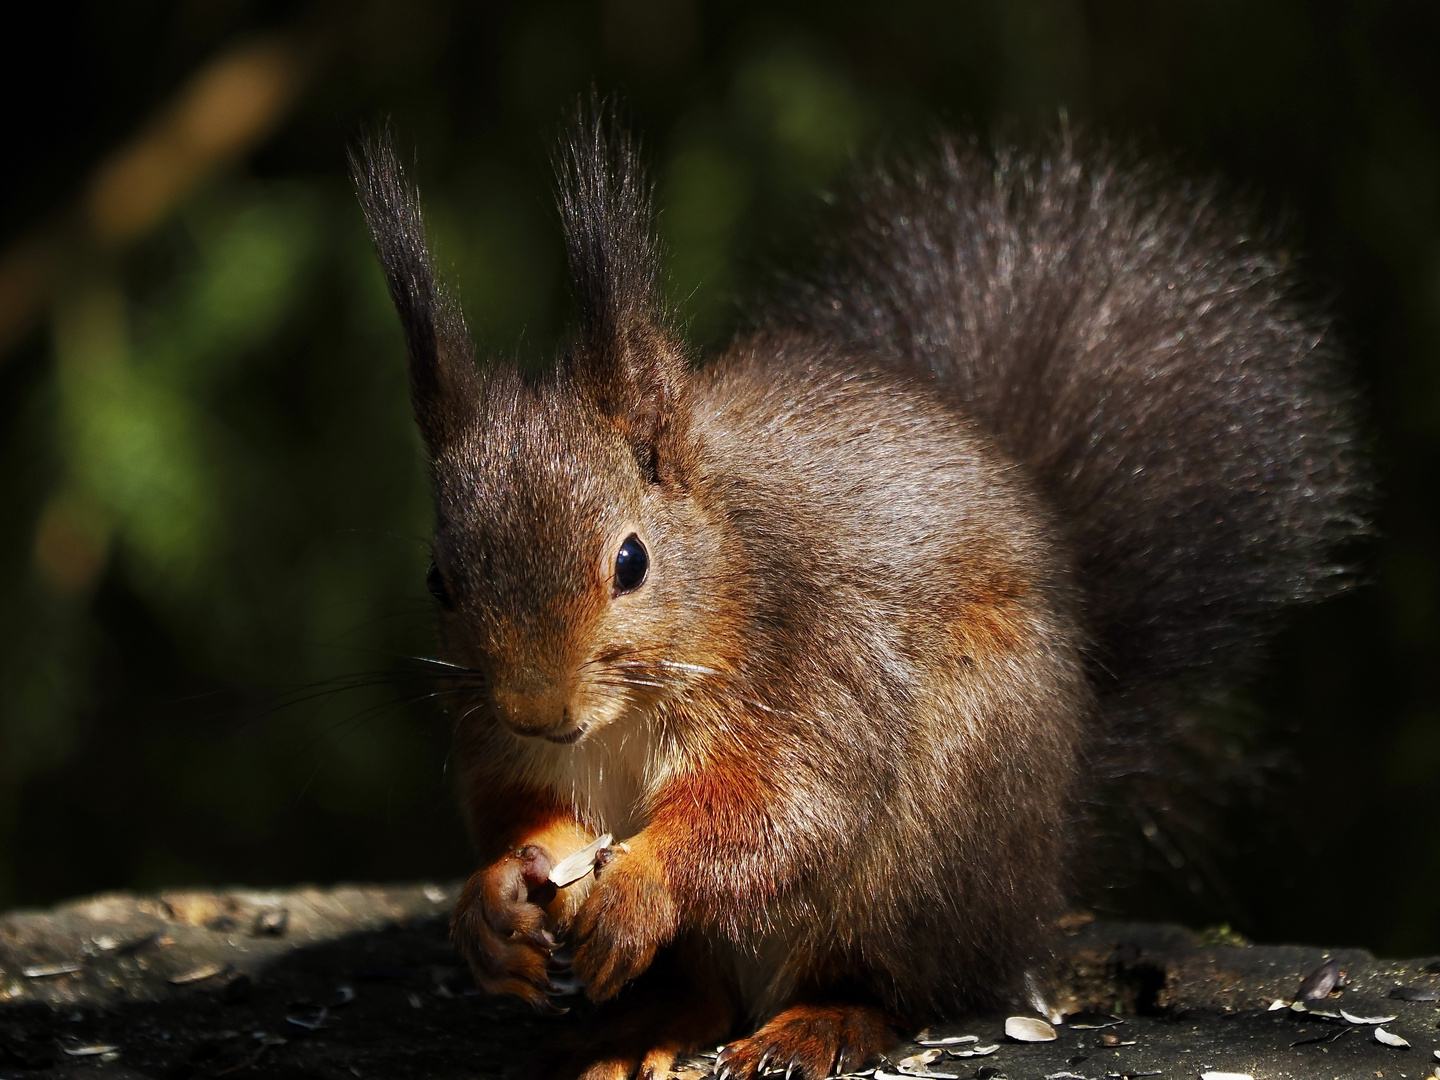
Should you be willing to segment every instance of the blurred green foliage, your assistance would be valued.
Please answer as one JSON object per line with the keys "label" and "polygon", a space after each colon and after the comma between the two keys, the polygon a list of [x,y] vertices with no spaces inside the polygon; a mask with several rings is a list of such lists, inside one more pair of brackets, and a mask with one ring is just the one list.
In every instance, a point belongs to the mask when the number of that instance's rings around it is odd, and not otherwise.
{"label": "blurred green foliage", "polygon": [[1223,819],[1213,877],[1145,875],[1096,899],[1112,911],[1233,924],[1251,938],[1297,937],[1409,953],[1440,950],[1440,618],[1440,504],[1440,83],[1433,72],[1440,22],[1433,5],[1373,0],[1308,4],[898,0],[890,4],[660,0],[472,5],[429,0],[300,6],[244,0],[90,3],[60,31],[34,35],[52,80],[17,138],[26,167],[7,179],[0,225],[11,240],[72,202],[86,174],[219,48],[257,32],[296,25],[322,42],[324,62],[282,127],[243,162],[209,179],[155,229],[124,251],[69,237],[46,325],[0,363],[0,902],[33,904],[104,887],[464,875],[468,854],[445,778],[448,730],[410,660],[429,651],[427,482],[406,399],[399,336],[345,179],[344,149],[385,115],[414,152],[434,239],[486,355],[544,364],[565,336],[567,301],[546,154],[564,115],[591,85],[626,96],[654,166],[673,295],[699,344],[723,342],[769,267],[785,265],[855,156],[920,145],[938,127],[1018,136],[1070,122],[1140,146],[1194,175],[1221,177],[1279,224],[1316,296],[1329,301],[1369,396],[1383,487],[1370,587],[1298,618],[1248,697],[1244,715],[1262,716],[1254,752],[1280,760],[1267,801],[1236,803]]}

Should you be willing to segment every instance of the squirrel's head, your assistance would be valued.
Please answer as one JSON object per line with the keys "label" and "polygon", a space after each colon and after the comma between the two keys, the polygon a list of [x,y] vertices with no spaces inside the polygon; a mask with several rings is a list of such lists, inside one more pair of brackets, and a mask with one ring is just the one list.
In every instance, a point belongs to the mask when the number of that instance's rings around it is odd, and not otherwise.
{"label": "squirrel's head", "polygon": [[659,295],[659,253],[645,184],[631,139],[598,111],[580,124],[559,159],[560,203],[579,324],[574,343],[550,373],[537,378],[494,363],[477,368],[463,315],[436,283],[416,195],[385,137],[367,145],[355,168],[362,204],[407,339],[410,387],[417,422],[430,457],[438,520],[427,584],[441,607],[446,659],[484,675],[480,702],[460,701],[458,713],[497,719],[517,734],[563,743],[581,740],[621,717],[650,711],[657,701],[727,664],[715,621],[726,594],[724,544],[706,513],[689,410],[690,374],[686,348]]}

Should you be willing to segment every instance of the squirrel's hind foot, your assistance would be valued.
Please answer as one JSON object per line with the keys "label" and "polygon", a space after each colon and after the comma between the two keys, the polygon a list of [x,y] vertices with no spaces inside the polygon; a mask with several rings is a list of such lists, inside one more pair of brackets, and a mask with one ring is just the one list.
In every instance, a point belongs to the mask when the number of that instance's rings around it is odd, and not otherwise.
{"label": "squirrel's hind foot", "polygon": [[690,971],[669,951],[662,951],[655,964],[630,986],[567,1033],[555,1049],[531,1063],[523,1075],[554,1080],[667,1080],[677,1057],[705,1046],[714,1046],[732,1032],[738,1011],[732,996],[702,971]]}
{"label": "squirrel's hind foot", "polygon": [[896,1042],[895,1020],[879,1009],[870,1006],[831,1004],[798,1004],[781,1011],[753,1035],[727,1045],[716,1061],[716,1076],[722,1080],[750,1080],[764,1072],[783,1070],[787,1080],[822,1080],[829,1075],[859,1071]]}

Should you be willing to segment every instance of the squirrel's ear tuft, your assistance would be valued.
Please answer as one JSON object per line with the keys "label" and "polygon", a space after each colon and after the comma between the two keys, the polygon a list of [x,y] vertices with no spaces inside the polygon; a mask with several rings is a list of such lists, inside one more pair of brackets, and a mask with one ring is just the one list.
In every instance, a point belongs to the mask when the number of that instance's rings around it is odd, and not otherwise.
{"label": "squirrel's ear tuft", "polygon": [[592,93],[555,160],[571,283],[579,317],[579,336],[568,366],[579,387],[626,433],[645,473],[653,479],[677,478],[682,466],[688,373],[686,349],[660,294],[661,250],[654,228],[651,187],[640,164],[639,147],[609,106]]}
{"label": "squirrel's ear tuft", "polygon": [[353,179],[407,344],[409,380],[414,411],[421,434],[433,455],[468,429],[474,420],[479,380],[464,316],[437,283],[427,243],[417,192],[408,180],[394,150],[389,130],[383,129],[349,154]]}

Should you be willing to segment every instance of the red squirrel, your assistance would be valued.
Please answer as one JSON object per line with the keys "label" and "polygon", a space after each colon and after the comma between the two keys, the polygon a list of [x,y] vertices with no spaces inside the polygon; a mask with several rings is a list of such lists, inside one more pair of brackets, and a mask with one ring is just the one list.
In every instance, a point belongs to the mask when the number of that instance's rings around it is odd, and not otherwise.
{"label": "red squirrel", "polygon": [[[1043,961],[1094,787],[1107,775],[1163,759],[1177,700],[1233,674],[1281,606],[1326,592],[1340,543],[1356,532],[1362,472],[1345,388],[1323,324],[1296,302],[1284,266],[1216,205],[1211,193],[1057,140],[1039,156],[949,139],[909,165],[876,169],[852,186],[808,276],[786,280],[731,344],[701,363],[663,297],[651,193],[633,139],[611,118],[582,119],[559,156],[559,200],[578,324],[571,345],[543,375],[476,359],[461,312],[433,272],[417,196],[386,138],[367,146],[356,166],[357,188],[405,335],[414,414],[428,452],[438,515],[428,585],[438,604],[445,696],[457,727],[462,799],[481,864],[453,911],[452,935],[482,988],[549,1008],[563,971],[602,1007],[552,1070],[568,1077],[663,1077],[679,1053],[729,1038],[716,1071],[743,1080],[772,1068],[811,1079],[871,1063],[905,1026],[1004,1002]],[[595,872],[562,889],[549,880],[555,865],[605,833],[619,838]]]}

